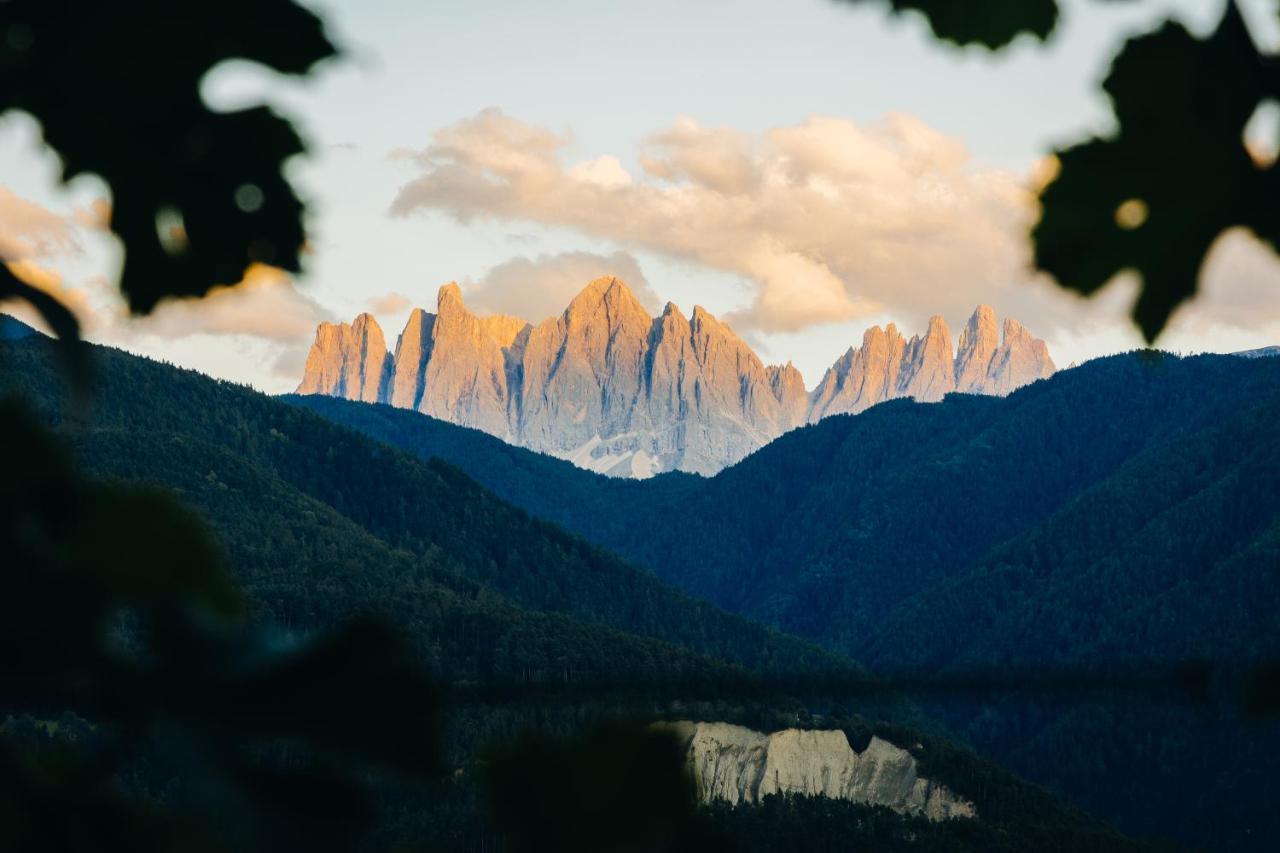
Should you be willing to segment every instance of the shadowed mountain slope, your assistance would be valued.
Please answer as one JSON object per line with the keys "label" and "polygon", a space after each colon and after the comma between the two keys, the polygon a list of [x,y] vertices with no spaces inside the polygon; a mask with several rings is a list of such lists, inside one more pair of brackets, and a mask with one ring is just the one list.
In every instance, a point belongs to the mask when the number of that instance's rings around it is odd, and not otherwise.
{"label": "shadowed mountain slope", "polygon": [[890,607],[980,558],[986,551],[1049,517],[1073,498],[1143,452],[1169,444],[1280,391],[1280,362],[1209,356],[1196,358],[1136,355],[1103,358],[1001,398],[954,395],[935,405],[891,400],[855,417],[834,417],[788,434],[712,479],[667,474],[642,483],[610,481],[471,432],[405,412],[314,397],[289,399],[424,457],[446,458],[506,498],[637,561],[678,585],[732,609],[764,618],[796,632],[855,650]]}
{"label": "shadowed mountain slope", "polygon": [[[210,521],[257,617],[289,643],[364,610],[381,614],[408,631],[426,664],[457,687],[464,701],[452,714],[447,746],[456,767],[472,768],[476,747],[532,727],[561,732],[640,702],[646,714],[677,713],[775,726],[844,727],[856,741],[874,735],[905,744],[931,775],[982,809],[980,821],[935,825],[853,804],[801,804],[791,814],[767,812],[771,831],[814,839],[810,813],[827,815],[821,827],[857,844],[890,837],[896,845],[929,838],[927,849],[989,850],[994,842],[1009,850],[1143,850],[1114,831],[969,752],[914,731],[853,718],[810,717],[802,704],[769,688],[779,678],[863,677],[846,659],[692,600],[593,546],[502,502],[444,462],[424,462],[299,409],[239,387],[112,350],[93,348],[100,384],[88,423],[64,419],[54,343],[38,340],[3,344],[5,388],[16,385],[71,442],[82,465],[95,475],[171,488]],[[387,836],[472,846],[479,840],[474,784],[467,771],[423,800],[389,803]],[[915,712],[897,700],[872,698],[858,709],[913,720]],[[532,681],[569,688],[563,701],[525,697],[522,686]],[[706,819],[732,834],[749,815],[711,812]],[[469,687],[508,686],[498,694],[467,693]]]}
{"label": "shadowed mountain slope", "polygon": [[[923,701],[979,746],[1134,832],[1165,832],[1212,847],[1253,847],[1276,830],[1266,774],[1280,744],[1275,724],[1242,722],[1238,671],[1280,655],[1279,465],[1280,361],[1220,356],[1186,358],[1142,353],[1099,359],[998,399],[954,395],[933,406],[898,400],[794,431],[710,480],[669,475],[634,484],[604,481],[545,459],[518,454],[499,466],[487,441],[389,409],[306,399],[297,401],[419,453],[446,455],[508,497],[646,565],[687,590],[855,656],[882,672],[959,678],[970,672],[1121,679],[1135,690],[1050,700],[1034,693],[953,702]],[[1220,676],[1208,706],[1187,705],[1187,695],[1151,696],[1140,685],[1176,664],[1207,660]]]}
{"label": "shadowed mountain slope", "polygon": [[[149,480],[189,489],[192,471],[220,480],[219,462],[291,496],[286,502],[317,538],[329,527],[308,502],[394,553],[413,556],[428,578],[466,580],[466,587],[496,595],[517,607],[547,612],[675,644],[762,673],[828,672],[853,666],[831,654],[691,598],[602,550],[493,496],[454,467],[438,461],[423,462],[307,412],[247,389],[105,348],[94,348],[101,383],[87,432],[65,422],[69,435],[84,443],[84,464],[99,474]],[[51,343],[31,340],[5,347],[6,375],[54,421],[61,421],[61,381]],[[241,504],[269,516],[278,513],[255,486],[240,488]],[[381,552],[374,548],[358,564],[381,565]],[[249,532],[276,530],[258,523]],[[376,595],[395,595],[384,588]],[[253,513],[240,516],[248,524]]]}

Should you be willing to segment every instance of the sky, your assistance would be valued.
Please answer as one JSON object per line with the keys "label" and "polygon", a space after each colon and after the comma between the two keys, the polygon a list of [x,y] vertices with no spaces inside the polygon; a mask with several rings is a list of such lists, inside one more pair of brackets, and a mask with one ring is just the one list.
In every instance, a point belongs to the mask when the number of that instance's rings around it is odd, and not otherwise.
{"label": "sky", "polygon": [[[128,320],[113,292],[122,250],[103,228],[110,192],[92,177],[58,186],[56,157],[41,146],[35,121],[17,114],[0,119],[0,254],[77,309],[91,338],[278,393],[296,386],[316,323],[372,311],[392,342],[413,306],[432,308],[439,285],[457,280],[475,310],[516,314],[535,322],[557,313],[591,277],[618,274],[655,313],[669,300],[689,313],[697,303],[726,320],[769,362],[794,361],[809,385],[871,325],[893,322],[910,334],[940,312],[956,334],[979,302],[1016,317],[1048,344],[1059,366],[1142,345],[1127,316],[1136,283],[1122,277],[1095,300],[1076,299],[1029,271],[1026,230],[1035,217],[1033,188],[1052,149],[1110,129],[1110,110],[1097,85],[1124,38],[1173,15],[1201,33],[1212,27],[1221,4],[1199,0],[1105,3],[1068,0],[1061,26],[1046,47],[1025,37],[1002,54],[939,45],[916,14],[890,18],[880,4],[803,0],[558,1],[553,3],[338,0],[311,3],[344,53],[301,82],[241,62],[223,63],[204,80],[203,97],[217,110],[266,102],[295,122],[311,149],[286,169],[310,208],[311,251],[297,279],[261,268],[201,303],[167,303],[149,318]],[[1174,351],[1230,351],[1280,342],[1280,261],[1247,234],[1224,236],[1206,264],[1202,298],[1178,313],[1158,345]],[[1280,25],[1268,0],[1243,4],[1256,38],[1267,47],[1280,43]]]}

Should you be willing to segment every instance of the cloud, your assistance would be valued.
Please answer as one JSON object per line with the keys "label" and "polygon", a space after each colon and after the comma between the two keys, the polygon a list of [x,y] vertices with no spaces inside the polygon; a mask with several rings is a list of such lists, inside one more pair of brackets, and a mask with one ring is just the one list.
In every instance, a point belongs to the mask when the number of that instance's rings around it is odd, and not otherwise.
{"label": "cloud", "polygon": [[[81,333],[91,333],[101,326],[101,316],[91,302],[85,290],[66,286],[62,274],[57,270],[30,259],[6,261],[6,266],[13,275],[27,284],[52,296],[75,315],[81,326]],[[40,314],[27,303],[20,301],[8,301],[3,303],[3,311],[47,333],[52,333]]]}
{"label": "cloud", "polygon": [[288,346],[280,349],[278,354],[271,364],[269,370],[270,376],[274,379],[296,384],[303,375],[309,348],[302,346]]}
{"label": "cloud", "polygon": [[74,223],[58,214],[19,196],[0,185],[0,258],[9,261],[43,259],[77,253],[80,246]]}
{"label": "cloud", "polygon": [[482,218],[567,227],[588,235],[739,274],[753,284],[751,303],[728,319],[747,330],[794,332],[816,324],[849,321],[890,309],[905,321],[920,322],[931,313],[965,316],[978,300],[993,302],[1030,279],[1026,228],[1035,216],[1033,196],[1025,181],[1012,173],[974,166],[963,144],[906,115],[891,115],[873,127],[822,116],[753,136],[728,128],[709,128],[688,117],[648,139],[634,175],[613,155],[567,164],[565,155],[570,139],[489,109],[436,133],[427,148],[411,155],[421,172],[399,190],[391,208],[394,215],[440,210],[461,222]]}
{"label": "cloud", "polygon": [[635,258],[627,252],[617,251],[608,255],[585,252],[573,252],[540,255],[535,258],[519,256],[491,268],[481,279],[465,283],[465,293],[468,304],[481,311],[518,316],[533,322],[561,313],[568,304],[591,280],[609,274],[626,281],[642,305],[655,314],[661,304]]}
{"label": "cloud", "polygon": [[318,323],[329,318],[328,312],[297,289],[291,277],[277,268],[256,264],[247,270],[243,280],[235,285],[214,288],[204,298],[166,299],[148,316],[130,322],[131,332],[171,339],[197,334],[220,335],[244,335],[285,344],[305,342],[312,336]]}
{"label": "cloud", "polygon": [[399,314],[409,310],[412,306],[412,302],[406,295],[396,292],[392,292],[368,299],[366,303],[369,308],[374,314],[385,315]]}
{"label": "cloud", "polygon": [[[0,186],[0,259],[17,278],[57,299],[76,315],[85,331],[90,331],[101,325],[101,318],[84,289],[69,287],[56,265],[60,261],[80,256],[83,250],[78,229],[98,223],[104,214],[105,199],[90,208],[77,210],[69,217],[65,217]],[[22,302],[6,302],[4,310],[48,332],[38,313]]]}
{"label": "cloud", "polygon": [[1280,325],[1280,266],[1274,252],[1245,228],[1234,228],[1223,233],[1214,244],[1206,259],[1201,279],[1199,298],[1179,311],[1177,326],[1188,331],[1216,326],[1247,330]]}
{"label": "cloud", "polygon": [[108,230],[110,226],[112,211],[111,203],[104,198],[97,198],[89,206],[75,210],[72,215],[73,221],[78,225],[89,230],[102,231]]}

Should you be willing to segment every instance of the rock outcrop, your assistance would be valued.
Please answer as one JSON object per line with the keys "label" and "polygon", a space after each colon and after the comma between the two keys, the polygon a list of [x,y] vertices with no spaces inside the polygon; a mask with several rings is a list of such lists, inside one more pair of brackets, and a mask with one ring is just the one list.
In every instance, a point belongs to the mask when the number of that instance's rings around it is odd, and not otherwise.
{"label": "rock outcrop", "polygon": [[991,307],[982,304],[973,313],[961,334],[955,360],[954,377],[955,389],[963,393],[985,393],[988,369],[1000,343],[995,312]]}
{"label": "rock outcrop", "polygon": [[940,315],[931,319],[926,334],[906,340],[895,326],[868,328],[861,346],[842,355],[811,395],[794,365],[766,365],[734,331],[699,306],[687,317],[671,302],[657,318],[651,317],[621,279],[606,277],[591,282],[559,316],[534,325],[512,316],[477,316],[467,308],[456,283],[440,288],[435,314],[414,309],[391,354],[375,319],[363,313],[351,324],[321,323],[297,393],[322,394],[407,408],[485,432],[606,474],[640,477],[674,469],[712,475],[796,426],[833,414],[856,412],[896,396],[934,402],[950,392],[1003,393],[1054,371],[1046,348],[1015,321],[1005,320],[1003,342],[997,340],[995,312],[983,305],[969,320],[954,356],[948,327]]}
{"label": "rock outcrop", "polygon": [[297,390],[301,394],[320,394],[367,402],[380,402],[385,398],[391,367],[386,345],[381,328],[370,314],[362,313],[350,324],[321,323],[304,369],[304,376]]}
{"label": "rock outcrop", "polygon": [[1016,319],[1006,318],[1003,325],[1003,339],[1001,345],[994,354],[988,368],[987,384],[983,392],[993,394],[1006,394],[1033,381],[1051,376],[1056,369],[1043,340],[1035,339]]}
{"label": "rock outcrop", "polygon": [[1009,317],[1004,321],[1002,341],[996,331],[996,313],[988,306],[979,306],[966,324],[953,357],[949,330],[942,316],[932,317],[926,334],[906,341],[893,324],[867,329],[861,347],[850,349],[828,370],[813,393],[807,418],[810,424],[834,414],[853,414],[890,399],[909,396],[923,402],[933,402],[952,392],[1001,395],[1054,373],[1055,367],[1044,340],[1034,339],[1021,324]]}
{"label": "rock outcrop", "polygon": [[702,802],[754,803],[771,794],[818,796],[887,807],[900,813],[938,820],[977,816],[974,805],[941,784],[919,776],[917,761],[909,752],[875,736],[861,753],[854,751],[843,731],[789,729],[767,734],[729,723],[681,722],[656,724],[678,736]]}

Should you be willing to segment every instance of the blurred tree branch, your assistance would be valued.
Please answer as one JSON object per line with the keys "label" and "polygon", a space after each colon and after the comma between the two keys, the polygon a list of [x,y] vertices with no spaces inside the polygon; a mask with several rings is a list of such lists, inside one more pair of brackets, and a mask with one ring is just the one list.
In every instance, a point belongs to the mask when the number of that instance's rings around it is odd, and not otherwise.
{"label": "blurred tree branch", "polygon": [[[0,442],[7,459],[0,485],[0,583],[0,806],[0,847],[7,850],[348,850],[372,824],[369,782],[378,768],[422,778],[439,770],[438,694],[401,636],[366,619],[291,647],[243,620],[244,606],[209,531],[169,493],[129,489],[81,477],[54,436],[17,401],[0,401]],[[147,314],[164,296],[200,296],[218,284],[235,283],[253,261],[297,271],[304,239],[303,206],[281,171],[284,161],[304,148],[290,124],[263,106],[224,114],[208,110],[198,91],[207,72],[223,59],[244,58],[286,74],[305,74],[335,51],[317,18],[290,0],[228,0],[179,4],[151,0],[7,0],[0,5],[0,110],[22,109],[39,120],[45,140],[62,158],[64,182],[87,172],[101,177],[112,190],[111,226],[126,250],[120,286],[133,313]],[[77,389],[87,387],[87,359],[74,315],[59,300],[0,266],[0,297],[29,303],[61,340]],[[158,754],[181,763],[183,793],[175,798],[120,783],[119,773]],[[40,728],[60,719],[72,728],[47,749],[13,736],[25,720]]]}
{"label": "blurred tree branch", "polygon": [[[1142,291],[1133,309],[1132,318],[1150,344],[1155,341],[1178,306],[1195,296],[1204,259],[1218,236],[1229,227],[1245,226],[1274,249],[1280,246],[1280,211],[1275,202],[1279,186],[1275,164],[1251,157],[1244,140],[1245,128],[1261,104],[1280,99],[1280,57],[1257,50],[1235,0],[1224,0],[1224,12],[1216,31],[1201,40],[1174,20],[1125,43],[1102,87],[1111,100],[1118,127],[1116,134],[1091,139],[1055,153],[1060,171],[1040,192],[1042,215],[1032,231],[1035,265],[1066,289],[1091,296],[1122,271],[1133,270],[1141,276]],[[895,12],[916,10],[924,14],[937,38],[958,44],[1002,48],[1023,32],[1045,41],[1052,33],[1058,14],[1056,0],[881,0]]]}

